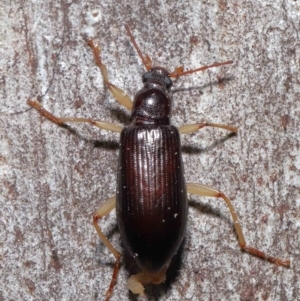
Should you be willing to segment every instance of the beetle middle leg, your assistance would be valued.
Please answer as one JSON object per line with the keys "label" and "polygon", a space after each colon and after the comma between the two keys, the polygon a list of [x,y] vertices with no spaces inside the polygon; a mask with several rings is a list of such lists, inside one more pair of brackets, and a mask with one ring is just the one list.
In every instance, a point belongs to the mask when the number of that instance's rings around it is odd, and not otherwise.
{"label": "beetle middle leg", "polygon": [[192,183],[187,183],[187,192],[191,194],[196,194],[202,196],[222,198],[226,203],[229,208],[232,217],[234,222],[235,228],[238,238],[241,249],[251,254],[260,258],[268,261],[277,265],[288,267],[290,266],[290,260],[284,260],[267,255],[263,252],[257,249],[247,245],[236,213],[230,201],[226,195],[220,191],[205,185]]}
{"label": "beetle middle leg", "polygon": [[237,127],[230,126],[225,124],[214,123],[202,122],[204,123],[187,124],[179,127],[178,129],[181,134],[183,134],[195,132],[205,127],[214,127],[224,129],[230,131],[234,133],[237,133],[238,130]]}
{"label": "beetle middle leg", "polygon": [[93,217],[93,224],[101,240],[109,250],[115,257],[116,261],[113,272],[112,279],[110,283],[109,287],[106,293],[106,300],[108,301],[109,300],[116,282],[118,274],[120,268],[120,264],[121,254],[114,248],[110,242],[102,232],[97,221],[108,214],[115,208],[116,204],[116,196],[115,196],[106,200],[99,208],[95,213]]}
{"label": "beetle middle leg", "polygon": [[87,123],[103,129],[115,132],[120,132],[122,131],[122,127],[113,123],[97,120],[95,120],[87,118],[65,117],[57,117],[48,111],[37,101],[28,99],[26,103],[38,111],[41,115],[45,117],[51,121],[59,125],[62,125],[68,122]]}

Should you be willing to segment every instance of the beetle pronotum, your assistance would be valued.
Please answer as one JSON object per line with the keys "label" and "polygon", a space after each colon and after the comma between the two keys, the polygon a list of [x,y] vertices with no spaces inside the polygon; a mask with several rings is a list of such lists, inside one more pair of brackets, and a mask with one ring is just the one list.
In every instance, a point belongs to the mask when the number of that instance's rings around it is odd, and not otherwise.
{"label": "beetle pronotum", "polygon": [[98,222],[101,218],[116,208],[118,223],[124,246],[140,268],[141,272],[135,275],[130,276],[128,280],[128,287],[135,294],[144,294],[144,285],[151,283],[158,284],[164,281],[167,269],[172,258],[176,253],[184,237],[187,219],[187,193],[223,199],[228,207],[232,216],[241,249],[249,253],[275,264],[288,267],[291,261],[269,256],[255,248],[247,245],[236,213],[230,201],[223,192],[201,184],[185,183],[184,177],[179,134],[195,132],[205,127],[214,127],[224,129],[236,133],[238,128],[227,125],[208,122],[184,125],[178,128],[170,124],[170,117],[172,100],[169,93],[172,83],[171,77],[177,77],[205,70],[209,68],[231,64],[232,61],[221,62],[187,71],[183,71],[183,67],[178,67],[171,73],[161,67],[153,67],[150,57],[142,54],[128,26],[124,26],[147,71],[142,76],[144,87],[138,91],[133,102],[125,92],[111,83],[108,78],[106,67],[102,62],[100,56],[100,49],[91,38],[87,41],[93,52],[94,59],[101,71],[105,83],[116,100],[123,106],[131,111],[132,124],[123,128],[112,123],[86,118],[58,118],[43,108],[39,102],[29,99],[28,104],[54,123],[62,125],[68,122],[88,123],[102,129],[121,133],[120,144],[117,195],[106,200],[94,214],[93,223],[100,238],[116,259],[111,282],[106,294],[106,300],[109,300],[116,282],[120,264],[121,254],[112,245],[100,229]]}

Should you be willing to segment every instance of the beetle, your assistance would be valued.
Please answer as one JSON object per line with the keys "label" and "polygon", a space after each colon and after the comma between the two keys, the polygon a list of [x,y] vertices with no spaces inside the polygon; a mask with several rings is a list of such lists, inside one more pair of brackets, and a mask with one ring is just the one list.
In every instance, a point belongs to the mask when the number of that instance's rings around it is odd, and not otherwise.
{"label": "beetle", "polygon": [[143,55],[132,34],[128,25],[124,25],[133,45],[147,70],[142,76],[143,88],[137,92],[133,102],[125,92],[111,83],[108,79],[106,67],[101,61],[100,48],[91,38],[86,39],[88,44],[93,52],[94,59],[100,70],[106,85],[114,97],[121,105],[130,110],[132,123],[128,126],[123,128],[112,123],[87,118],[57,117],[48,111],[37,101],[28,99],[27,103],[41,114],[58,125],[63,125],[68,122],[88,123],[99,128],[120,133],[119,165],[117,179],[117,190],[116,195],[106,200],[93,215],[93,224],[100,238],[116,259],[112,277],[109,287],[106,293],[106,301],[110,299],[116,282],[120,266],[121,255],[112,245],[102,232],[98,223],[101,218],[116,208],[117,221],[123,243],[128,252],[140,268],[140,273],[130,276],[127,283],[130,290],[135,294],[144,295],[144,285],[151,283],[158,284],[165,281],[166,273],[172,258],[177,252],[183,240],[186,228],[188,208],[187,193],[223,199],[230,211],[234,224],[240,247],[244,251],[275,264],[282,266],[289,267],[290,261],[272,257],[257,249],[247,245],[236,213],[228,197],[222,192],[206,185],[193,183],[185,183],[181,151],[180,134],[195,132],[205,127],[214,127],[224,129],[236,134],[237,128],[229,125],[205,122],[185,125],[177,128],[170,123],[172,100],[169,92],[173,84],[171,78],[175,78],[211,68],[231,64],[232,61],[217,63],[186,71],[181,67],[176,68],[174,72],[169,72],[166,68],[152,66],[152,61],[148,55]]}

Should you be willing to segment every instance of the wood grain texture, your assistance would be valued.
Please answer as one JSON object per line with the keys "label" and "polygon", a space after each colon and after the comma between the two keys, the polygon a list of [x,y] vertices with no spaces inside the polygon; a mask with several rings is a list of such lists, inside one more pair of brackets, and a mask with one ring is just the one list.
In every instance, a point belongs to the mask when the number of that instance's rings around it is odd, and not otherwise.
{"label": "wood grain texture", "polygon": [[[178,273],[170,284],[147,288],[147,300],[224,300],[251,300],[293,301],[299,296],[300,255],[299,246],[300,190],[299,135],[300,93],[299,1],[205,1],[193,0],[140,2],[136,0],[120,1],[5,1],[0,2],[0,284],[0,300],[102,300],[110,280],[114,259],[100,242],[92,225],[92,214],[102,201],[115,194],[117,169],[118,135],[80,125],[72,126],[76,133],[57,126],[42,118],[25,104],[28,97],[39,98],[45,107],[58,116],[79,116],[110,121],[121,125],[129,123],[129,113],[119,107],[105,87],[84,36],[91,35],[101,45],[103,62],[107,65],[110,80],[132,96],[142,87],[141,78],[144,68],[130,43],[123,25],[128,22],[142,51],[152,57],[154,65],[162,65],[171,70],[183,64],[187,69],[210,63],[232,59],[235,64],[180,78],[174,83],[173,94],[174,102],[172,123],[177,126],[202,121],[225,123],[240,127],[238,135],[227,139],[226,132],[216,129],[206,129],[198,133],[182,137],[186,181],[203,183],[220,189],[230,197],[238,213],[248,243],[274,255],[292,259],[291,269],[279,268],[240,252],[228,211],[225,205],[218,200],[190,197],[189,220]],[[102,228],[117,249],[121,249],[115,214],[101,220]],[[122,266],[119,279],[112,300],[137,300],[126,289],[127,270]]]}

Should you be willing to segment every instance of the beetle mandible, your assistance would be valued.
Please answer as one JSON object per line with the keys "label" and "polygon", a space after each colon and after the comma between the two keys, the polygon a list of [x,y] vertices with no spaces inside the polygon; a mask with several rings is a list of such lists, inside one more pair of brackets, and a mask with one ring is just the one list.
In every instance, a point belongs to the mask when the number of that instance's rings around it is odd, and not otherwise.
{"label": "beetle mandible", "polygon": [[255,248],[247,245],[236,213],[230,201],[224,193],[220,191],[202,184],[186,183],[184,179],[180,140],[179,134],[195,132],[205,127],[214,127],[224,129],[236,133],[238,128],[229,125],[205,122],[185,125],[177,128],[170,123],[172,99],[169,92],[173,83],[170,79],[215,67],[231,64],[231,60],[186,71],[181,67],[176,68],[174,72],[168,72],[165,68],[152,66],[152,61],[148,55],[143,55],[132,34],[128,25],[125,25],[128,34],[147,71],[142,75],[143,88],[137,92],[133,102],[125,92],[111,83],[108,79],[106,67],[102,62],[100,56],[100,48],[89,37],[87,41],[93,52],[94,59],[101,71],[105,83],[116,100],[127,109],[131,110],[132,125],[123,128],[112,123],[84,118],[57,117],[42,107],[38,101],[28,99],[27,103],[41,114],[58,125],[62,125],[68,122],[88,123],[102,129],[121,133],[120,138],[120,144],[117,192],[115,196],[106,200],[94,214],[93,223],[100,238],[116,259],[112,277],[109,287],[106,293],[106,301],[110,299],[119,272],[121,256],[102,232],[98,224],[100,219],[116,208],[117,220],[124,246],[140,268],[141,272],[128,278],[128,287],[134,294],[144,295],[144,285],[151,283],[158,284],[164,282],[166,273],[171,260],[178,250],[182,242],[185,232],[187,220],[187,193],[223,199],[229,208],[234,224],[240,247],[242,250],[275,264],[288,267],[291,261],[269,256]]}

